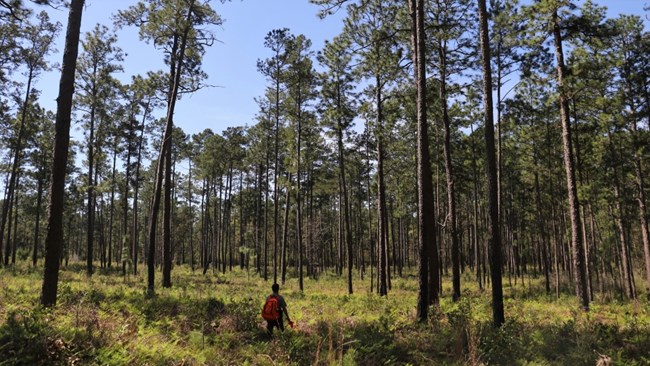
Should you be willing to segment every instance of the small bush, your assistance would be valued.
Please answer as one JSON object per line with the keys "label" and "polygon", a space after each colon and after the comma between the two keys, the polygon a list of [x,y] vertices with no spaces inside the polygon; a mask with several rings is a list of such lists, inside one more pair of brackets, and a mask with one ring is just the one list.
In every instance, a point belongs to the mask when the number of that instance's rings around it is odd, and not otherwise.
{"label": "small bush", "polygon": [[261,319],[260,313],[261,309],[258,308],[258,304],[250,298],[248,299],[240,300],[228,305],[226,309],[228,313],[232,318],[234,322],[235,331],[250,332],[255,331],[259,326]]}
{"label": "small bush", "polygon": [[3,364],[12,365],[45,365],[48,359],[55,363],[61,362],[65,357],[65,347],[56,347],[64,343],[57,338],[51,337],[52,330],[46,320],[46,315],[44,311],[13,310],[8,313],[6,321],[0,326],[0,358]]}
{"label": "small bush", "polygon": [[525,346],[526,343],[524,333],[524,327],[520,324],[513,321],[507,321],[498,328],[493,327],[492,323],[486,323],[481,326],[479,347],[480,359],[490,365],[512,365],[517,364],[520,357],[525,357],[527,353]]}

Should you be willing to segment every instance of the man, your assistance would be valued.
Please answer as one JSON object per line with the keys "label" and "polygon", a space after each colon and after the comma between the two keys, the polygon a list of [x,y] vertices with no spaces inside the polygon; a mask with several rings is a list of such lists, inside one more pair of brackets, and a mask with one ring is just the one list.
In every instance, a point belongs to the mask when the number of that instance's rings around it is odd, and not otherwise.
{"label": "man", "polygon": [[275,327],[277,327],[282,331],[284,331],[283,318],[283,313],[285,314],[289,325],[293,328],[293,323],[290,319],[287,309],[286,303],[283,297],[279,293],[279,285],[276,283],[272,285],[272,294],[267,297],[263,310],[263,316],[267,321],[267,331],[270,337],[271,336]]}

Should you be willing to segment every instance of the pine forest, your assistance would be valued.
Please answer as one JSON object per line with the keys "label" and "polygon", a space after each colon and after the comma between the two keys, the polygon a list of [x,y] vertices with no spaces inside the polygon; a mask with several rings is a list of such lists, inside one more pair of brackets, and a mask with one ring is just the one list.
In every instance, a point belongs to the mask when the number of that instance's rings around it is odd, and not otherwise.
{"label": "pine forest", "polygon": [[[0,0],[0,365],[650,365],[650,237],[647,201],[650,183],[650,5],[640,0],[137,0],[110,2],[116,10],[93,25],[106,0]],[[263,3],[306,23],[313,32],[298,32],[289,24],[264,30],[253,20],[239,27],[266,35],[231,45],[243,53],[216,51],[227,28],[241,25],[224,15],[228,8],[251,9]],[[264,82],[254,97],[232,95],[255,103],[249,119],[215,124],[220,77],[228,75],[246,85],[251,77]],[[263,307],[274,283],[280,286],[279,321],[261,317]],[[211,55],[241,64],[245,49],[254,65],[243,74],[215,65]],[[139,48],[146,59],[133,59],[122,47]],[[616,15],[607,8],[615,5],[635,10]],[[334,33],[323,24],[337,24]]]}

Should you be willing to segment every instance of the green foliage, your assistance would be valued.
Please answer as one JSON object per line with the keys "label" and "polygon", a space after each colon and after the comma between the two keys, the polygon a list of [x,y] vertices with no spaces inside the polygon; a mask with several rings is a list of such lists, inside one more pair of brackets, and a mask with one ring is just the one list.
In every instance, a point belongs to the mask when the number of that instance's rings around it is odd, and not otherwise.
{"label": "green foliage", "polygon": [[589,314],[579,313],[575,298],[569,295],[555,300],[540,294],[541,282],[526,288],[506,287],[506,323],[496,330],[492,325],[489,299],[467,280],[461,301],[449,301],[450,284],[445,280],[440,307],[431,307],[429,323],[418,323],[415,316],[416,293],[412,277],[394,278],[392,292],[386,298],[363,290],[369,283],[359,282],[355,295],[348,295],[346,278],[324,273],[319,280],[305,279],[305,293],[299,291],[297,280],[291,277],[282,288],[294,326],[269,338],[259,312],[270,285],[242,269],[224,274],[203,276],[182,265],[175,268],[175,287],[146,296],[144,274],[125,279],[110,271],[100,272],[88,280],[82,264],[63,271],[57,307],[47,311],[37,305],[41,279],[39,272],[20,266],[0,269],[0,304],[0,341],[0,364],[23,365],[65,364],[86,365],[160,365],[179,364],[204,365],[411,365],[432,364],[455,365],[516,365],[533,364],[556,365],[593,365],[599,355],[608,355],[616,364],[643,365],[650,361],[650,311],[645,303],[595,301]]}
{"label": "green foliage", "polygon": [[519,324],[512,321],[507,321],[500,328],[493,328],[492,324],[484,324],[481,332],[480,342],[479,346],[482,358],[487,364],[502,365],[509,365],[516,364],[519,357],[526,356],[526,349],[523,344],[525,334],[521,332],[525,329]]}
{"label": "green foliage", "polygon": [[50,330],[48,325],[42,312],[26,310],[10,310],[5,321],[0,328],[0,354],[2,354],[3,363],[14,365],[34,365],[43,364],[44,360],[48,358],[48,345],[43,341],[48,339],[47,335]]}

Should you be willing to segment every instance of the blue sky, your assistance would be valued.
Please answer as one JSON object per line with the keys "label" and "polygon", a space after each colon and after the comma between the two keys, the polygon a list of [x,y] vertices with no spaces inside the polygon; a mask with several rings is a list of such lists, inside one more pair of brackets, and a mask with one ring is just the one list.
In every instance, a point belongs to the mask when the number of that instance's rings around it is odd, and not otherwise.
{"label": "blue sky", "polygon": [[[331,39],[339,33],[342,27],[341,14],[321,21],[316,15],[319,8],[305,0],[235,0],[223,4],[215,0],[212,5],[225,21],[222,27],[213,29],[219,41],[206,54],[203,65],[210,78],[206,84],[219,86],[205,89],[188,96],[184,96],[177,104],[174,122],[188,133],[196,133],[208,128],[218,133],[230,126],[252,125],[258,109],[253,98],[263,95],[266,82],[262,75],[257,72],[256,64],[258,59],[267,57],[271,54],[264,47],[264,37],[272,29],[287,27],[295,34],[304,34],[313,41],[312,50],[319,50],[326,39]],[[139,41],[136,28],[127,28],[118,32],[118,44],[127,54],[124,64],[124,72],[115,76],[127,83],[132,75],[143,74],[150,70],[166,69],[162,61],[162,54],[152,46]],[[112,13],[136,3],[136,0],[87,0],[82,21],[82,33],[91,30],[97,22],[110,26]],[[58,90],[59,72],[51,72],[38,80],[37,87],[43,91],[41,103],[48,109],[56,110],[55,100]],[[50,10],[51,15],[65,25],[67,14],[65,10]],[[53,55],[52,60],[61,63],[63,31],[57,54]]]}
{"label": "blue sky", "polygon": [[[177,102],[175,121],[187,133],[196,133],[208,128],[218,133],[230,126],[252,125],[258,109],[253,99],[263,94],[266,83],[263,76],[256,71],[256,59],[269,57],[269,51],[263,47],[264,36],[272,29],[287,27],[295,34],[303,34],[313,41],[313,50],[320,50],[325,39],[331,39],[342,30],[342,14],[335,15],[321,21],[316,15],[318,7],[305,0],[235,0],[224,3],[214,0],[213,7],[225,20],[222,27],[214,30],[220,42],[209,49],[204,60],[204,69],[210,77],[207,83],[219,87],[204,89]],[[118,32],[119,39],[118,44],[128,54],[124,63],[124,72],[116,76],[127,83],[132,75],[143,74],[150,70],[165,69],[160,52],[152,46],[138,40],[137,29],[127,28]],[[112,25],[111,15],[117,11],[136,3],[136,0],[87,0],[82,22],[82,33],[92,29],[96,23]],[[642,9],[650,0],[596,0],[596,4],[608,6],[608,17],[614,17],[621,13],[630,14],[648,14]],[[47,109],[56,110],[55,98],[58,92],[59,72],[51,72],[41,77],[36,87],[43,91],[41,102]],[[52,56],[52,60],[60,63],[63,46],[62,39],[64,35],[67,10],[49,10],[53,18],[63,23],[64,27],[58,47],[59,52]]]}

